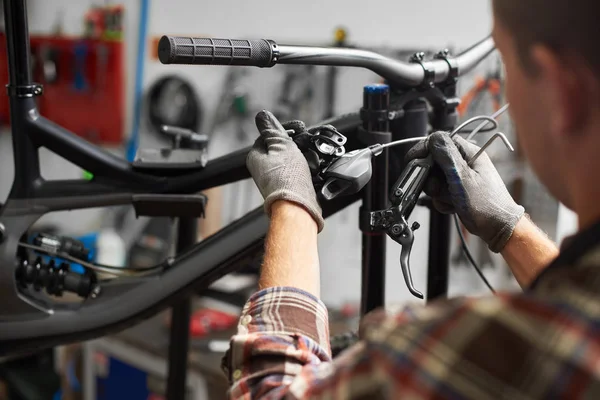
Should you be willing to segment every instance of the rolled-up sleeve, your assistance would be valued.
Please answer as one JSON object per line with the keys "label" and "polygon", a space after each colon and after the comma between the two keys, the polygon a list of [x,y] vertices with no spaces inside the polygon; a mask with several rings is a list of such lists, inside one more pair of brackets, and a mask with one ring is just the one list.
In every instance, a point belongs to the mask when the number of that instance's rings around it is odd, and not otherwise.
{"label": "rolled-up sleeve", "polygon": [[328,314],[326,307],[320,300],[308,293],[295,288],[277,287],[263,290],[256,293],[250,298],[244,307],[239,322],[237,334],[232,337],[230,348],[223,360],[223,368],[231,383],[230,397],[237,399],[273,396],[304,370],[313,366],[317,368],[324,363],[331,361]]}

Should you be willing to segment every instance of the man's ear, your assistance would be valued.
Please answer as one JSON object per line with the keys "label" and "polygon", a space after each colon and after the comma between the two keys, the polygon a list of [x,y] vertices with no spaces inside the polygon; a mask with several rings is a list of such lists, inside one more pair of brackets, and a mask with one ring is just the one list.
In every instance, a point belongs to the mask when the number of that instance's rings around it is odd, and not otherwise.
{"label": "man's ear", "polygon": [[587,106],[586,76],[580,74],[580,69],[559,56],[555,51],[544,45],[534,45],[531,50],[531,60],[536,67],[540,88],[543,92],[544,98],[548,106],[548,126],[551,130],[550,134],[557,138],[565,139],[570,136],[578,133],[585,122],[587,115]]}

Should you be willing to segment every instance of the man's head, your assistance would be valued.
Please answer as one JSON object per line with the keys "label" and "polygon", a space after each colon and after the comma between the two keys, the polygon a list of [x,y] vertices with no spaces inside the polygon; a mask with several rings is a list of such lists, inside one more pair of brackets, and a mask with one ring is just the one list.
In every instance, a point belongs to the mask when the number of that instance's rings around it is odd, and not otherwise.
{"label": "man's head", "polygon": [[[594,163],[600,160],[600,0],[493,0],[494,20],[494,38],[505,63],[507,79],[507,97],[511,105],[511,113],[517,129],[520,145],[534,170],[541,180],[560,201],[572,207],[577,203],[576,194],[571,189],[574,172],[590,161],[590,154],[597,153]],[[588,166],[599,165],[589,162]]]}

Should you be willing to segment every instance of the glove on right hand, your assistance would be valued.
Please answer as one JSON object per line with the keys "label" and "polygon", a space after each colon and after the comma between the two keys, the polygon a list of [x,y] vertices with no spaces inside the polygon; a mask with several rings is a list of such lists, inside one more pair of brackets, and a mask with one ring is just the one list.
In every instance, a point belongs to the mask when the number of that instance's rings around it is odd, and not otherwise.
{"label": "glove on right hand", "polygon": [[502,250],[510,238],[518,222],[524,214],[524,208],[516,204],[487,154],[482,154],[474,163],[472,167],[468,167],[468,162],[481,148],[472,144],[460,137],[453,139],[446,132],[436,132],[409,150],[406,157],[408,161],[419,158],[424,158],[431,154],[436,164],[424,188],[425,193],[433,198],[434,205],[439,212],[446,214],[456,213],[470,233],[481,237],[488,245],[491,251],[498,253]]}

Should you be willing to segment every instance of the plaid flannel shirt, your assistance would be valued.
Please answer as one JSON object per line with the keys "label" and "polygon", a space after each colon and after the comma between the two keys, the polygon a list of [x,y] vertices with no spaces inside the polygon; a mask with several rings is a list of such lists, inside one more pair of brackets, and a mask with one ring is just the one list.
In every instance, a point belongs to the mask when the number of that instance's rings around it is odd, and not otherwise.
{"label": "plaid flannel shirt", "polygon": [[224,369],[231,381],[230,397],[236,399],[304,399],[309,398],[342,399],[373,399],[394,398],[417,399],[600,399],[600,223],[575,237],[552,265],[545,269],[529,289],[518,295],[504,294],[482,299],[456,299],[432,303],[426,307],[410,306],[399,314],[378,319],[367,328],[363,340],[331,361],[327,312],[323,303],[311,295],[293,288],[271,288],[254,294],[244,308],[237,333],[232,339],[230,349],[224,359]]}

